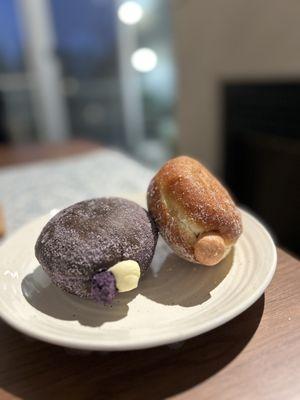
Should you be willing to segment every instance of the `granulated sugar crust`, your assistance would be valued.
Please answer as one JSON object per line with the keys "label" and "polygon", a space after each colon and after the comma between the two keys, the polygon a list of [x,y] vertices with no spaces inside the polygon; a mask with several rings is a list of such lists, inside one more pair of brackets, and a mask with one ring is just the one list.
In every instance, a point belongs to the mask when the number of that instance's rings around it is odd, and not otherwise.
{"label": "granulated sugar crust", "polygon": [[157,230],[146,210],[133,202],[122,198],[100,198],[85,201],[75,204],[61,211],[50,220],[43,229],[37,241],[35,248],[36,256],[43,268],[55,284],[67,291],[83,297],[91,297],[91,279],[96,272],[102,269],[107,269],[120,261],[131,259],[137,261],[141,269],[142,274],[146,271],[152,260],[157,240]]}

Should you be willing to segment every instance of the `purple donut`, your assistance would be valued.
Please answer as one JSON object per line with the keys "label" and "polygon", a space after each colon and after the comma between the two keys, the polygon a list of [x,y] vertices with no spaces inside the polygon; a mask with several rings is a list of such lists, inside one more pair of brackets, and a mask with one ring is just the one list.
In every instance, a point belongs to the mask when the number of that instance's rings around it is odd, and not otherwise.
{"label": "purple donut", "polygon": [[55,285],[68,292],[81,297],[92,299],[109,304],[117,293],[116,285],[112,273],[106,270],[119,262],[126,260],[135,260],[139,265],[142,276],[150,266],[154,253],[158,236],[157,229],[147,211],[135,203],[125,199],[112,197],[95,199],[79,202],[59,212],[46,224],[38,238],[35,247],[35,254],[42,267]]}

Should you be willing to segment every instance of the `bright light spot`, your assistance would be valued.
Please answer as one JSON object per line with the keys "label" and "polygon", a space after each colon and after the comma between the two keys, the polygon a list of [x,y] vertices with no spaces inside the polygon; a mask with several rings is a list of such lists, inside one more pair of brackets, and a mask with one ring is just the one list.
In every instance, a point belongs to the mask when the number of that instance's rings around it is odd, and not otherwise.
{"label": "bright light spot", "polygon": [[50,209],[49,215],[51,218],[55,215],[61,210],[57,209],[52,209],[51,211]]}
{"label": "bright light spot", "polygon": [[127,1],[120,5],[120,6],[118,10],[118,16],[120,20],[124,23],[128,25],[133,25],[139,22],[141,19],[143,15],[143,10],[140,4],[139,4],[134,1]]}
{"label": "bright light spot", "polygon": [[151,71],[156,67],[157,63],[157,57],[156,53],[152,50],[148,48],[140,48],[133,53],[131,58],[131,62],[134,69],[140,72],[146,73]]}

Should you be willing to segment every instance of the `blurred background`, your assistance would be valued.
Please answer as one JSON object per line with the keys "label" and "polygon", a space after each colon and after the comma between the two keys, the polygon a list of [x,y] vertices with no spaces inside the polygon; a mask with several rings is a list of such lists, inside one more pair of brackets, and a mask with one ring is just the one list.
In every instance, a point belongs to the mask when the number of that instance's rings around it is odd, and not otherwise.
{"label": "blurred background", "polygon": [[[255,213],[269,226],[279,244],[291,252],[300,255],[299,239],[300,235],[299,189],[300,175],[300,2],[293,0],[226,0],[139,0],[131,1],[109,0],[0,0],[0,145],[1,149],[18,148],[20,158],[25,145],[61,144],[79,139],[122,150],[149,167],[156,169],[170,157],[179,154],[188,154],[199,159],[229,186],[237,200]],[[2,151],[0,165],[11,164],[8,154]]]}

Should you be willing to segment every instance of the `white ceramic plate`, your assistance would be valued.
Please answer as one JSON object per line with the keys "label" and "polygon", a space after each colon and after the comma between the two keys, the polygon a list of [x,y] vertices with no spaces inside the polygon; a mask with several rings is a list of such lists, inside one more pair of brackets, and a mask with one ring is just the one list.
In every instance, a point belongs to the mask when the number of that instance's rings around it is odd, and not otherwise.
{"label": "white ceramic plate", "polygon": [[186,262],[175,256],[160,239],[152,267],[135,291],[120,294],[111,306],[102,306],[65,293],[51,283],[35,258],[33,248],[38,235],[51,214],[39,218],[23,227],[6,241],[0,248],[0,316],[9,324],[24,333],[44,341],[68,347],[89,350],[125,350],[151,347],[181,341],[208,331],[232,319],[251,305],[260,297],[271,280],[276,268],[276,249],[270,236],[264,227],[252,216],[242,210],[244,232],[235,247],[225,260],[215,267],[204,267]]}

